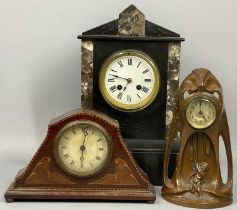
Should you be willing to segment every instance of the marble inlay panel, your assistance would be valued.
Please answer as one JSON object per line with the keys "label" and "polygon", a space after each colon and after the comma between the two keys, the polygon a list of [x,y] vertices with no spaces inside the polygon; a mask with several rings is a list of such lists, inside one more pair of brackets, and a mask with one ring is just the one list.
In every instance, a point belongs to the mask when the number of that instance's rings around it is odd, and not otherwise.
{"label": "marble inlay panel", "polygon": [[118,23],[118,31],[119,35],[128,36],[145,36],[145,18],[144,14],[140,11],[133,5],[131,5],[121,13],[120,12]]}
{"label": "marble inlay panel", "polygon": [[81,48],[81,63],[82,61],[81,68],[81,107],[90,108],[92,108],[93,104],[93,95],[92,97],[93,91],[93,43],[90,41],[82,41]]}
{"label": "marble inlay panel", "polygon": [[166,140],[169,133],[169,126],[172,120],[177,107],[178,93],[179,85],[180,65],[180,55],[181,45],[182,44],[173,42],[169,43],[168,56],[168,63],[167,82],[167,94],[166,113]]}

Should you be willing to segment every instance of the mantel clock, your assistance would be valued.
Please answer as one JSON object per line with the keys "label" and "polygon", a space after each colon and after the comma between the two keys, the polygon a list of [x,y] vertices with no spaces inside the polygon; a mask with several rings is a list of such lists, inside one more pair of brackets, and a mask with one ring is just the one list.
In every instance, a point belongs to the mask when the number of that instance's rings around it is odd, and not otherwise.
{"label": "mantel clock", "polygon": [[[164,164],[164,184],[162,190],[162,196],[167,200],[178,205],[197,208],[214,208],[226,206],[232,203],[233,173],[233,168],[231,146],[227,117],[223,101],[223,92],[220,84],[213,74],[208,69],[195,69],[183,82],[180,88],[178,112],[171,123],[171,131],[168,139]],[[180,153],[178,157],[175,173],[173,177],[169,177],[167,173],[168,169],[170,152],[174,137],[180,131]],[[226,152],[227,162],[227,171],[221,171],[220,152]],[[220,142],[223,140],[225,151],[220,151]],[[227,181],[223,181],[222,174],[227,174]]]}
{"label": "mantel clock", "polygon": [[153,186],[150,183],[146,174],[140,169],[127,148],[120,133],[118,122],[107,116],[95,110],[82,109],[73,111],[63,116],[52,121],[49,126],[47,136],[34,156],[26,168],[21,170],[5,194],[5,198],[7,202],[11,202],[15,200],[31,199],[58,200],[68,199],[81,200],[126,200],[154,202],[156,197]]}
{"label": "mantel clock", "polygon": [[153,183],[157,184],[161,184],[162,162],[164,151],[164,141],[169,131],[169,124],[172,119],[177,102],[177,94],[179,79],[180,49],[180,42],[184,40],[180,35],[146,20],[144,14],[135,7],[131,5],[120,14],[118,19],[112,21],[92,29],[83,33],[78,38],[82,40],[82,60],[81,83],[81,107],[93,108],[101,111],[118,120],[120,124],[122,134],[137,160],[141,166],[149,175]]}

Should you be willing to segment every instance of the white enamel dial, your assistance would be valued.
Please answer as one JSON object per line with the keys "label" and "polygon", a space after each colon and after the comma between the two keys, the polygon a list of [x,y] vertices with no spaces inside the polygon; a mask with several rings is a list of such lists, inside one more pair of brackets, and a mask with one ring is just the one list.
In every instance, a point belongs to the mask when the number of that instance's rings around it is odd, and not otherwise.
{"label": "white enamel dial", "polygon": [[100,171],[104,167],[107,162],[110,155],[110,146],[107,138],[103,132],[95,126],[90,124],[84,123],[79,123],[74,125],[70,126],[64,130],[58,138],[56,146],[55,155],[58,162],[62,169],[71,174],[77,176],[90,176]]}
{"label": "white enamel dial", "polygon": [[203,129],[209,126],[215,121],[216,117],[216,110],[214,104],[210,101],[204,98],[197,98],[188,103],[187,107],[186,108],[186,116],[187,120],[192,127],[199,129]]}
{"label": "white enamel dial", "polygon": [[125,111],[135,111],[139,109],[142,109],[149,105],[155,98],[158,92],[159,86],[159,73],[157,68],[155,64],[150,57],[143,53],[139,51],[129,50],[125,50],[111,56],[105,63],[102,68],[100,76],[100,86],[101,92],[105,99],[108,103],[116,108],[121,109]]}

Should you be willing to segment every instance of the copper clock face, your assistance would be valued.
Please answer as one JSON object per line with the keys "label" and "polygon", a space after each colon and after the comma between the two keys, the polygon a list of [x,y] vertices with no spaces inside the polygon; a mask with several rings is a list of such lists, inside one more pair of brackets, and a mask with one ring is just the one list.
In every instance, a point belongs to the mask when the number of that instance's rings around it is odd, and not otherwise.
{"label": "copper clock face", "polygon": [[94,175],[98,173],[104,169],[110,159],[111,153],[111,148],[110,139],[108,135],[104,129],[95,123],[90,121],[77,121],[64,127],[59,133],[56,140],[54,153],[58,164],[64,171],[72,175],[80,177],[85,177]]}
{"label": "copper clock face", "polygon": [[196,98],[188,103],[186,107],[186,118],[189,124],[194,128],[199,129],[203,129],[208,127],[215,121],[216,117],[216,109],[214,105],[210,100],[203,98]]}
{"label": "copper clock face", "polygon": [[157,95],[159,89],[160,81],[160,77],[158,69],[156,65],[152,59],[147,55],[140,51],[132,50],[123,50],[111,56],[107,59],[102,67],[99,78],[100,90],[102,95],[107,102],[112,106],[117,109],[124,111],[137,111],[143,109],[153,102]]}

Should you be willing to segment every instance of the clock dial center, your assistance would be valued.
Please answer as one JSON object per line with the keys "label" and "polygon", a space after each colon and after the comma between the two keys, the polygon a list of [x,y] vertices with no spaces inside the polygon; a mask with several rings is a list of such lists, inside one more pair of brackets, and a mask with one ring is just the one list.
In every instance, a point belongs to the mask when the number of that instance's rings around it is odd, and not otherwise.
{"label": "clock dial center", "polygon": [[85,146],[83,144],[80,148],[81,151],[84,151],[85,150]]}

